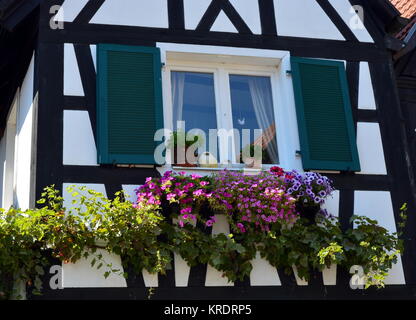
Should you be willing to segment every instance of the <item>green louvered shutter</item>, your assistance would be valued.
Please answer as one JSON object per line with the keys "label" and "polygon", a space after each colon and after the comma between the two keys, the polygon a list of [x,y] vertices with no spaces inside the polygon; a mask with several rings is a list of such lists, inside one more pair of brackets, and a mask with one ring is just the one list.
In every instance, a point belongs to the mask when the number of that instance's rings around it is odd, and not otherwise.
{"label": "green louvered shutter", "polygon": [[292,57],[292,73],[294,88],[303,166],[305,170],[319,170],[360,171],[360,167],[356,143],[355,131],[344,63],[342,62]]}
{"label": "green louvered shutter", "polygon": [[154,135],[157,130],[163,127],[163,115],[161,85],[161,67],[160,52],[158,48],[146,47],[111,45],[103,44],[98,46],[97,53],[97,96],[97,127],[98,163],[103,164],[155,164],[154,153],[156,145]]}

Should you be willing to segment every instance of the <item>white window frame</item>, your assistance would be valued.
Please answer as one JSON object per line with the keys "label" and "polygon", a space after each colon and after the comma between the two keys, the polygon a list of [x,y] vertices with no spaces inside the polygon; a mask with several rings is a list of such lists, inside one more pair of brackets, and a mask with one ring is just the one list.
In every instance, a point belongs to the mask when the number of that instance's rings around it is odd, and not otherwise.
{"label": "white window frame", "polygon": [[[164,67],[162,71],[162,80],[165,129],[173,130],[173,109],[171,91],[171,72],[175,71],[213,73],[214,77],[214,85],[218,128],[232,129],[232,119],[231,115],[232,107],[229,83],[223,83],[229,81],[229,74],[237,74],[270,77],[276,127],[276,135],[280,166],[287,170],[297,169],[302,172],[302,164],[297,152],[300,148],[292,80],[289,71],[291,70],[290,61],[290,54],[288,51],[225,47],[164,43],[156,43],[161,51],[161,57]],[[200,170],[205,168],[188,168],[183,171],[191,171]],[[273,165],[263,165],[264,170]],[[241,166],[235,165],[235,169],[241,169]],[[166,165],[164,169],[170,169]]]}

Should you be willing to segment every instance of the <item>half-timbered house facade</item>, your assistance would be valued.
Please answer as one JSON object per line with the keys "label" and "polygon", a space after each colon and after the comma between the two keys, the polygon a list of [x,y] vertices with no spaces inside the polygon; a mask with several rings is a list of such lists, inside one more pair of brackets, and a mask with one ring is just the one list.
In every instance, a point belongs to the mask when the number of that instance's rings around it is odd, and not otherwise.
{"label": "half-timbered house facade", "polygon": [[[325,205],[331,213],[339,217],[343,228],[348,228],[351,215],[360,214],[374,218],[391,231],[396,231],[400,207],[405,203],[414,209],[416,189],[395,79],[390,39],[386,31],[398,21],[399,13],[385,0],[60,0],[29,1],[34,7],[18,19],[22,1],[3,1],[0,61],[2,90],[1,105],[2,138],[0,142],[2,207],[13,205],[25,208],[34,206],[44,187],[53,184],[62,190],[67,204],[71,199],[65,188],[73,184],[86,186],[110,196],[122,189],[134,197],[134,189],[150,177],[157,177],[172,166],[154,162],[155,132],[161,128],[177,129],[176,121],[187,121],[187,128],[230,129],[251,123],[254,118],[273,134],[274,147],[269,150],[269,164],[291,169],[320,171],[332,179],[337,190]],[[144,273],[136,283],[128,284],[124,278],[113,275],[106,279],[86,261],[62,266],[62,289],[45,288],[44,298],[147,298],[147,287],[157,287],[154,297],[165,299],[322,299],[411,297],[416,280],[415,218],[410,216],[405,236],[406,250],[391,272],[385,290],[352,290],[349,285],[350,276],[333,269],[324,270],[321,281],[309,283],[277,271],[260,258],[253,261],[253,271],[247,283],[229,284],[214,269],[191,270],[178,255],[171,270],[166,277]],[[20,70],[17,64],[27,69],[12,84],[7,81],[12,73]],[[230,167],[230,156],[220,150],[219,161]],[[226,222],[217,225],[213,232],[227,232]],[[187,172],[211,173],[207,168],[194,167]],[[107,260],[120,265],[120,257],[108,256]],[[15,41],[20,43],[14,51],[10,49]]]}

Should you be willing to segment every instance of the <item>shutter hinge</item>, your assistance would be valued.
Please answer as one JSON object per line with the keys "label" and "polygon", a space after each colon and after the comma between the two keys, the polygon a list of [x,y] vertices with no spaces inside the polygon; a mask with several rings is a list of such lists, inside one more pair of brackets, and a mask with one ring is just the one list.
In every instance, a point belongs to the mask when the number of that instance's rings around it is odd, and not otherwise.
{"label": "shutter hinge", "polygon": [[296,150],[295,152],[295,156],[297,157],[301,157],[302,154],[300,150]]}
{"label": "shutter hinge", "polygon": [[161,69],[164,69],[166,65],[165,61],[164,63],[163,61],[161,64]]}
{"label": "shutter hinge", "polygon": [[286,76],[292,76],[292,71],[290,70],[286,70]]}

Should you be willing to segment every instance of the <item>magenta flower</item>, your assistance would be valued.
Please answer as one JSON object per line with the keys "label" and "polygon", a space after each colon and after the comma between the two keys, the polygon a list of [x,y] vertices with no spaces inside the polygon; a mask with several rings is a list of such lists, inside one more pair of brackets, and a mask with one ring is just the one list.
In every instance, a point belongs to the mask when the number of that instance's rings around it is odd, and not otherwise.
{"label": "magenta flower", "polygon": [[242,223],[238,223],[237,226],[240,230],[241,233],[245,233],[246,231],[246,230],[243,224]]}

